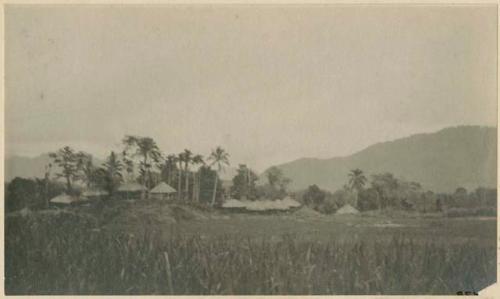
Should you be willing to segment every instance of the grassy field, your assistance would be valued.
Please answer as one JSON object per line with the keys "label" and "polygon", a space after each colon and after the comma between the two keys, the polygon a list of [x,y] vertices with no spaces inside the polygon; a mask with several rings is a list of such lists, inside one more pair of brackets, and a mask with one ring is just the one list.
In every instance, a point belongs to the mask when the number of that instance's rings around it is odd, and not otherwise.
{"label": "grassy field", "polygon": [[274,215],[237,214],[179,205],[172,205],[151,201],[138,201],[134,203],[118,202],[101,203],[62,212],[54,211],[11,215],[6,218],[6,290],[8,294],[452,294],[461,290],[478,290],[494,282],[496,274],[496,222],[494,218],[447,218],[435,215],[402,214],[398,213],[343,216],[323,216],[309,210],[300,210],[293,213]]}

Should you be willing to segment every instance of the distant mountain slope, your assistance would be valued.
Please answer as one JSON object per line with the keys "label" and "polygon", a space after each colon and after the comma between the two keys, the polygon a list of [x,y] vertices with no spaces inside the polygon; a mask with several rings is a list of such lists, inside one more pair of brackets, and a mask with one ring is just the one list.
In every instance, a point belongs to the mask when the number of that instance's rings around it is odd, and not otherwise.
{"label": "distant mountain slope", "polygon": [[36,157],[29,157],[15,156],[7,157],[5,161],[5,181],[11,181],[14,177],[32,178],[36,177],[40,178],[44,178],[44,172],[45,166],[49,163],[50,159],[47,153]]}
{"label": "distant mountain slope", "polygon": [[332,191],[342,187],[347,181],[347,174],[351,169],[360,168],[368,175],[383,172],[390,172],[399,177],[419,182],[427,189],[439,192],[455,190],[459,185],[469,189],[479,186],[496,186],[496,158],[497,132],[495,127],[461,126],[443,129],[435,133],[419,134],[389,142],[378,143],[350,156],[327,159],[304,158],[277,166],[293,181],[290,187],[294,190],[303,189],[312,184],[316,184],[325,189]]}

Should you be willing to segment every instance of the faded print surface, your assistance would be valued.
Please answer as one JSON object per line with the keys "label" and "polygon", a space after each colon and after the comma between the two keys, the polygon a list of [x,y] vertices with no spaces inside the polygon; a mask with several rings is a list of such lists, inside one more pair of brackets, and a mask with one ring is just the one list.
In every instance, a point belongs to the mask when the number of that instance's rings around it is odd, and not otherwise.
{"label": "faded print surface", "polygon": [[5,8],[6,229],[6,289],[9,294],[453,294],[460,291],[478,291],[496,280],[497,6],[244,5],[10,5]]}

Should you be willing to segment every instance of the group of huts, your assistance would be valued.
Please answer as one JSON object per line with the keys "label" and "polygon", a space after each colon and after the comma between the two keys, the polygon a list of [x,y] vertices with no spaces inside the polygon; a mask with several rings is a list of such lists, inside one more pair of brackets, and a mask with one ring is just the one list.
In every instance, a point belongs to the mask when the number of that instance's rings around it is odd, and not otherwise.
{"label": "group of huts", "polygon": [[[250,201],[246,200],[230,199],[226,201],[222,204],[221,208],[225,210],[234,212],[251,213],[267,213],[294,212],[298,210],[311,209],[307,207],[303,207],[301,203],[295,200],[290,197],[285,197],[284,199],[270,200],[262,200]],[[360,212],[358,210],[349,204],[345,204],[337,210],[335,214],[341,215],[352,214],[357,214]]]}
{"label": "group of huts", "polygon": [[[302,204],[290,197],[286,197],[282,199],[272,200],[258,200],[254,201],[233,199],[226,200],[221,206],[223,210],[235,212],[264,213],[292,212],[301,208]],[[126,200],[139,199],[143,199],[146,194],[148,198],[159,200],[170,200],[175,198],[177,191],[165,182],[161,182],[149,190],[141,184],[134,182],[121,184],[113,195],[114,197]],[[49,202],[54,206],[64,206],[84,204],[90,201],[103,199],[109,197],[109,193],[105,190],[93,189],[86,189],[79,196],[71,195],[64,193],[52,198]],[[336,214],[356,214],[360,212],[351,205],[347,204],[336,211]]]}
{"label": "group of huts", "polygon": [[301,207],[301,203],[300,203],[289,197],[283,199],[271,200],[264,200],[250,201],[244,200],[230,199],[226,201],[222,204],[222,209],[240,212],[266,212],[289,211],[294,210]]}
{"label": "group of huts", "polygon": [[[151,189],[149,190],[141,184],[134,182],[126,183],[119,186],[114,195],[115,197],[128,200],[142,198],[147,192],[149,199],[168,200],[173,198],[177,191],[165,182],[161,182]],[[99,189],[88,189],[81,192],[79,196],[63,193],[51,199],[50,204],[57,206],[63,206],[83,204],[93,200],[103,199],[111,195],[107,191]]]}

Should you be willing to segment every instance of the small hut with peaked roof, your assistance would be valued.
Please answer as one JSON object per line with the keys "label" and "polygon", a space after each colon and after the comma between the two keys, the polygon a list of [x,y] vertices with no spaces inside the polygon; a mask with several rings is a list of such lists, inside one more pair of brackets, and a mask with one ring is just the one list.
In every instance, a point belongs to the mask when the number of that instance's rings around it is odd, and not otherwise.
{"label": "small hut with peaked roof", "polygon": [[358,210],[349,204],[346,204],[340,208],[336,211],[336,214],[340,215],[351,214],[358,214],[359,212]]}
{"label": "small hut with peaked roof", "polygon": [[128,182],[130,183],[126,183],[119,186],[116,193],[120,196],[125,199],[130,199],[141,198],[144,191],[145,193],[146,189],[143,185],[142,185],[136,182]]}
{"label": "small hut with peaked roof", "polygon": [[88,201],[84,198],[79,198],[78,196],[74,196],[66,194],[67,193],[63,193],[53,198],[49,201],[51,205],[62,207],[60,206],[67,206],[74,205],[87,202]]}
{"label": "small hut with peaked roof", "polygon": [[150,193],[152,198],[157,199],[162,199],[160,200],[167,199],[171,199],[173,195],[177,192],[173,187],[164,182],[161,182],[158,184],[152,189],[148,192]]}

